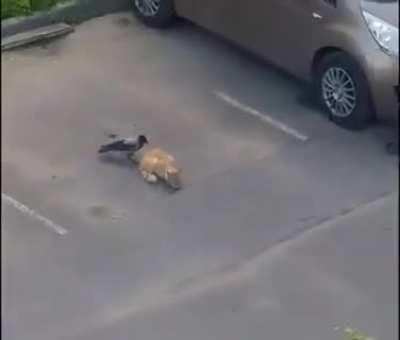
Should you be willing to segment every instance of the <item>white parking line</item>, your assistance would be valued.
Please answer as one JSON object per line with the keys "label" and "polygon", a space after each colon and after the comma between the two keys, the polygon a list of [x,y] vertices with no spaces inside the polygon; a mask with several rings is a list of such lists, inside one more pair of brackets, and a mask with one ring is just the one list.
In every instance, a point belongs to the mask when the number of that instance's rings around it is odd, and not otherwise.
{"label": "white parking line", "polygon": [[49,219],[39,214],[39,213],[19,202],[15,199],[4,193],[2,193],[2,201],[10,205],[19,211],[41,222],[47,227],[56,232],[57,234],[61,235],[65,235],[69,232],[66,229],[55,223]]}
{"label": "white parking line", "polygon": [[266,123],[279,130],[303,142],[309,141],[309,137],[279,121],[273,118],[268,115],[246,105],[233,98],[224,92],[216,91],[215,94],[217,97],[226,103],[235,108],[259,118],[262,122]]}

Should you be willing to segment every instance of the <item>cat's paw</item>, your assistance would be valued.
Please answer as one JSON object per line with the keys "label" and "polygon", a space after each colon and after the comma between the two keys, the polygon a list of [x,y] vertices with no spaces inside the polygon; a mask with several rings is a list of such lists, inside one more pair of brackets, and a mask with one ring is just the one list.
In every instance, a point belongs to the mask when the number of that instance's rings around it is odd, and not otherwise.
{"label": "cat's paw", "polygon": [[147,181],[150,183],[157,183],[158,181],[158,179],[156,175],[150,174],[147,177]]}
{"label": "cat's paw", "polygon": [[155,183],[159,180],[158,179],[154,174],[149,173],[145,171],[142,171],[142,175],[145,180],[149,183]]}

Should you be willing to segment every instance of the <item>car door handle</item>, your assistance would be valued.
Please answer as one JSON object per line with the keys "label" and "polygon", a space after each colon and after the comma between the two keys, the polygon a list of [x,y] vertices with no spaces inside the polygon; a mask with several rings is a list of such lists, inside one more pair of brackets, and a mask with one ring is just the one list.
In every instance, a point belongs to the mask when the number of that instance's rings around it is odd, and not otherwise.
{"label": "car door handle", "polygon": [[313,12],[312,15],[314,19],[319,19],[320,20],[324,18],[319,14],[315,12]]}

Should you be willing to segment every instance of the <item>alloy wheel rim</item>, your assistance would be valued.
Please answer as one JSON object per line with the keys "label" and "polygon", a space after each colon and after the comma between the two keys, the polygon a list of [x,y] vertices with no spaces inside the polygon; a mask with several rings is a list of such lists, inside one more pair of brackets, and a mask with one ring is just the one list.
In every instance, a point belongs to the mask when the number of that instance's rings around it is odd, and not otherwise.
{"label": "alloy wheel rim", "polygon": [[333,115],[342,118],[349,117],[355,110],[357,103],[357,97],[355,84],[352,78],[347,71],[339,67],[332,67],[325,72],[322,78],[322,93],[325,104]]}
{"label": "alloy wheel rim", "polygon": [[142,15],[149,17],[155,16],[158,12],[160,8],[160,4],[161,0],[135,0],[135,5]]}

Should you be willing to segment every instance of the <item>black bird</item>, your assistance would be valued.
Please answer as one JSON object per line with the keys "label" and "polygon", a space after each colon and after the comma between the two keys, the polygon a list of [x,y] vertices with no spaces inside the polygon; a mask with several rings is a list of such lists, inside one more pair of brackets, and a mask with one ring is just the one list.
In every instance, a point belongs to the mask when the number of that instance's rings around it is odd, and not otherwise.
{"label": "black bird", "polygon": [[147,137],[143,135],[139,135],[136,139],[134,138],[129,138],[121,139],[105,145],[101,146],[98,152],[100,154],[104,154],[110,152],[127,152],[131,154],[133,154],[142,148],[143,148],[144,145],[148,143],[148,141]]}

